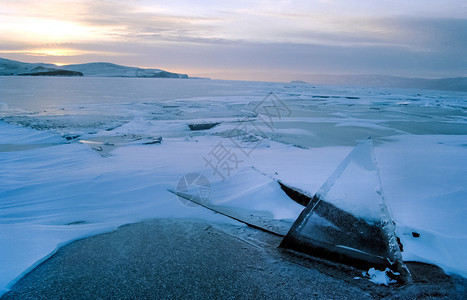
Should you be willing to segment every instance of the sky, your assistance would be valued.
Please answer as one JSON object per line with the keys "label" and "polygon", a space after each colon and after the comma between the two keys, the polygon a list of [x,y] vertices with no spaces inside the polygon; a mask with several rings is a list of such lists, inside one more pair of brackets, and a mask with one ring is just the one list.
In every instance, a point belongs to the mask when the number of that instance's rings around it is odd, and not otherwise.
{"label": "sky", "polygon": [[183,0],[160,1],[130,0],[123,1],[111,0],[0,0],[0,57],[27,62],[43,62],[61,64],[93,62],[111,62],[123,65],[162,69],[196,76],[223,79],[279,81],[300,80],[311,74],[375,74],[414,77],[446,77],[467,76],[467,0],[283,0],[272,1],[258,0],[195,1]]}

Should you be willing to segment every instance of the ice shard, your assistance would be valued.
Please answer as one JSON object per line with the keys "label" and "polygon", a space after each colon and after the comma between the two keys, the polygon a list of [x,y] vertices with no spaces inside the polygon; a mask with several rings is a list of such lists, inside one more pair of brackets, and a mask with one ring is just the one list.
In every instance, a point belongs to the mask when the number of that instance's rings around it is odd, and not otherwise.
{"label": "ice shard", "polygon": [[372,140],[370,138],[359,143],[342,162],[309,202],[295,222],[281,243],[281,247],[291,249],[362,268],[379,267],[383,269],[389,267],[394,273],[400,282],[406,283],[411,281],[410,274],[402,260],[401,251],[401,246],[395,233],[395,225],[385,202],[377,166],[375,160]]}

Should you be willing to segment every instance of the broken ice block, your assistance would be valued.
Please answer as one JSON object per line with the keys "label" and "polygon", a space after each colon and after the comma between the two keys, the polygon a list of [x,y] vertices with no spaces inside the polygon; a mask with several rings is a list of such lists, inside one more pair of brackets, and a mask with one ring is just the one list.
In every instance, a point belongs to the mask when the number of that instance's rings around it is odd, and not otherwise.
{"label": "broken ice block", "polygon": [[377,267],[384,268],[389,267],[399,274],[399,281],[404,282],[410,282],[410,274],[402,260],[401,252],[395,232],[395,227],[384,199],[378,170],[375,160],[372,142],[370,138],[358,144],[342,162],[309,202],[295,222],[282,242],[281,247],[288,248],[333,260],[360,267]]}

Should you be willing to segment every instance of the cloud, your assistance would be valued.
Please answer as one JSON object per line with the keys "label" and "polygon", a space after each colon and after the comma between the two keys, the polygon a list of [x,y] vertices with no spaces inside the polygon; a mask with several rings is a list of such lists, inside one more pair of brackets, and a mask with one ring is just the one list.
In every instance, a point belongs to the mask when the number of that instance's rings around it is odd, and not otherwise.
{"label": "cloud", "polygon": [[387,23],[392,23],[392,25],[398,32],[398,36],[404,41],[402,42],[422,48],[421,50],[433,51],[440,50],[454,50],[465,53],[467,49],[467,31],[464,29],[467,28],[467,19],[461,19],[457,18],[453,19],[443,18],[425,18],[418,17],[414,18],[403,18],[384,20]]}
{"label": "cloud", "polygon": [[[424,6],[400,1],[362,1],[357,4],[339,0],[325,1],[210,1],[206,0],[194,2],[175,0],[162,4],[156,4],[152,1],[28,1],[2,1],[2,11],[0,15],[0,52],[13,55],[15,50],[21,56],[58,49],[63,54],[73,54],[68,57],[62,57],[60,62],[109,61],[140,66],[182,70],[208,70],[218,74],[281,74],[342,73],[373,73],[416,76],[459,75],[467,73],[467,30],[467,20],[462,12],[466,6],[456,10],[452,7],[434,6],[438,1],[428,0]],[[454,0],[450,3],[462,3]]]}

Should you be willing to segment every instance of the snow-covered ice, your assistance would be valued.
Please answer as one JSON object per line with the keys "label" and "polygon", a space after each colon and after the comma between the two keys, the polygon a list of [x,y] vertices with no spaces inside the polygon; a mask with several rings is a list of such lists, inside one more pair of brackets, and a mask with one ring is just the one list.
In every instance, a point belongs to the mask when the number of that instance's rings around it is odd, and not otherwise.
{"label": "snow-covered ice", "polygon": [[[186,206],[167,190],[174,189],[182,176],[193,172],[203,174],[210,181],[211,191],[208,201],[245,214],[253,214],[292,223],[304,208],[285,196],[274,178],[314,194],[358,142],[372,135],[375,144],[375,153],[386,201],[396,223],[396,231],[404,246],[403,259],[437,264],[448,272],[467,276],[467,185],[467,93],[441,91],[334,87],[297,84],[225,81],[104,78],[34,78],[0,77],[0,270],[0,290],[4,291],[22,275],[52,254],[59,246],[79,238],[113,230],[120,225],[156,217],[199,218],[215,222],[235,222],[200,207]],[[221,122],[218,126],[204,131],[190,131],[188,123]],[[163,137],[161,144],[146,145],[147,140]],[[265,104],[271,116],[255,108]],[[280,103],[267,97],[271,91],[280,99]],[[224,154],[222,164],[216,162]]]}

